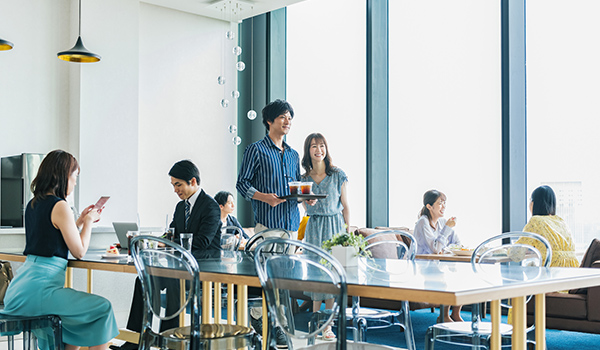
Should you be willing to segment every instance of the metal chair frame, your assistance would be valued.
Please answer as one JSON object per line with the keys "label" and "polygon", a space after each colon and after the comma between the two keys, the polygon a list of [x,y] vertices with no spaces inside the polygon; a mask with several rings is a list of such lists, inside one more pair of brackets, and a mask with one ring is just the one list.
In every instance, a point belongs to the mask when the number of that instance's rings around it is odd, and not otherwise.
{"label": "metal chair frame", "polygon": [[[397,311],[393,311],[369,308],[360,308],[360,297],[352,296],[352,327],[355,334],[355,338],[359,341],[367,341],[367,331],[369,328],[374,329],[384,328],[394,326],[400,326],[404,331],[406,345],[409,350],[416,350],[409,305],[408,301],[402,301],[401,309]],[[364,238],[368,241],[381,237],[392,235],[400,235],[409,239],[411,243],[408,247],[404,241],[388,239],[375,242],[368,244],[365,250],[370,251],[374,248],[393,245],[396,246],[396,257],[399,259],[405,259],[409,261],[414,261],[417,249],[417,242],[413,235],[405,231],[395,230],[388,230],[375,233]]]}
{"label": "metal chair frame", "polygon": [[[548,240],[538,234],[518,231],[512,231],[487,239],[478,245],[471,257],[472,269],[477,270],[487,263],[487,255],[492,255],[499,249],[504,249],[507,255],[513,257],[515,264],[518,258],[528,258],[523,254],[511,255],[511,251],[505,249],[514,249],[514,252],[529,250],[540,263],[542,267],[547,267],[551,264],[552,249]],[[467,346],[486,349],[490,348],[491,322],[481,322],[480,304],[473,304],[471,322],[439,323],[428,328],[425,339],[425,350],[433,350],[436,341],[442,343]],[[512,243],[522,237],[534,238],[544,244],[547,252],[544,260],[539,251],[532,246]],[[501,347],[511,347],[512,326],[507,324],[501,324]],[[534,333],[534,324],[527,329],[527,342],[535,346]],[[495,241],[499,241],[504,244],[491,248],[486,246]],[[501,303],[501,307],[508,308],[512,307],[505,303]],[[532,296],[527,296],[526,303],[530,300]],[[528,259],[518,260],[519,264]]]}

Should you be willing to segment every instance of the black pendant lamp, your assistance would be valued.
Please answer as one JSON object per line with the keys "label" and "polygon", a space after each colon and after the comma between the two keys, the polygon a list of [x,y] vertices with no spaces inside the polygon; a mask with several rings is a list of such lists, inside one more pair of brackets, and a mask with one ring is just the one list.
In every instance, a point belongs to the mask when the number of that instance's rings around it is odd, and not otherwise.
{"label": "black pendant lamp", "polygon": [[87,63],[92,63],[97,62],[101,60],[100,56],[87,50],[83,44],[81,37],[81,0],[79,0],[79,35],[76,43],[74,47],[69,50],[57,53],[59,59],[70,62]]}
{"label": "black pendant lamp", "polygon": [[13,47],[14,46],[12,42],[5,40],[4,40],[0,38],[0,51],[4,51],[11,50]]}

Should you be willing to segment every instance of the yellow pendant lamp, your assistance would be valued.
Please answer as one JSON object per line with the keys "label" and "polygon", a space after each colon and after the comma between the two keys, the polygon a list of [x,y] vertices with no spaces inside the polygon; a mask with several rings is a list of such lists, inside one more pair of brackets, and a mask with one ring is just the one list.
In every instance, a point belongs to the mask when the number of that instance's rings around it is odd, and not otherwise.
{"label": "yellow pendant lamp", "polygon": [[74,47],[69,50],[57,53],[59,59],[70,62],[87,63],[92,63],[97,62],[101,60],[100,56],[87,50],[83,44],[81,37],[81,0],[79,0],[79,35],[76,43]]}
{"label": "yellow pendant lamp", "polygon": [[14,46],[12,42],[2,39],[0,39],[0,51],[5,51],[13,49]]}

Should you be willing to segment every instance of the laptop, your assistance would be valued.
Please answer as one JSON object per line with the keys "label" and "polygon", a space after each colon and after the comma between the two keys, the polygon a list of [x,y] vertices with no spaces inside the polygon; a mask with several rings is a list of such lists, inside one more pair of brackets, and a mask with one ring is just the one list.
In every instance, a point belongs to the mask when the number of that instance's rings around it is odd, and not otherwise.
{"label": "laptop", "polygon": [[122,249],[128,249],[128,240],[126,235],[128,231],[139,231],[138,223],[134,222],[113,222],[112,224]]}

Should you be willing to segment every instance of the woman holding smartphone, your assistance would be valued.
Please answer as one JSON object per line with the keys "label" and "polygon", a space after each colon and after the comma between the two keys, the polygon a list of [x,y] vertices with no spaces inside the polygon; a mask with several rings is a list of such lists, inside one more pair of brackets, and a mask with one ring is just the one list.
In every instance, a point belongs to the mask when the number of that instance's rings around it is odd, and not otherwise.
{"label": "woman holding smartphone", "polygon": [[[36,177],[30,184],[34,197],[27,205],[25,215],[26,244],[24,253],[27,257],[25,262],[10,285],[5,296],[5,308],[1,313],[16,316],[58,315],[62,322],[62,340],[65,345],[65,350],[74,350],[84,345],[92,350],[102,350],[107,349],[109,341],[119,333],[110,302],[103,297],[64,287],[65,275],[69,252],[78,260],[85,255],[89,246],[92,224],[100,219],[100,210],[91,205],[84,210],[76,221],[65,198],[74,190],[79,172],[78,161],[70,154],[60,149],[51,152],[43,159]],[[45,337],[38,337],[38,345],[40,349],[49,349],[50,345]]]}

